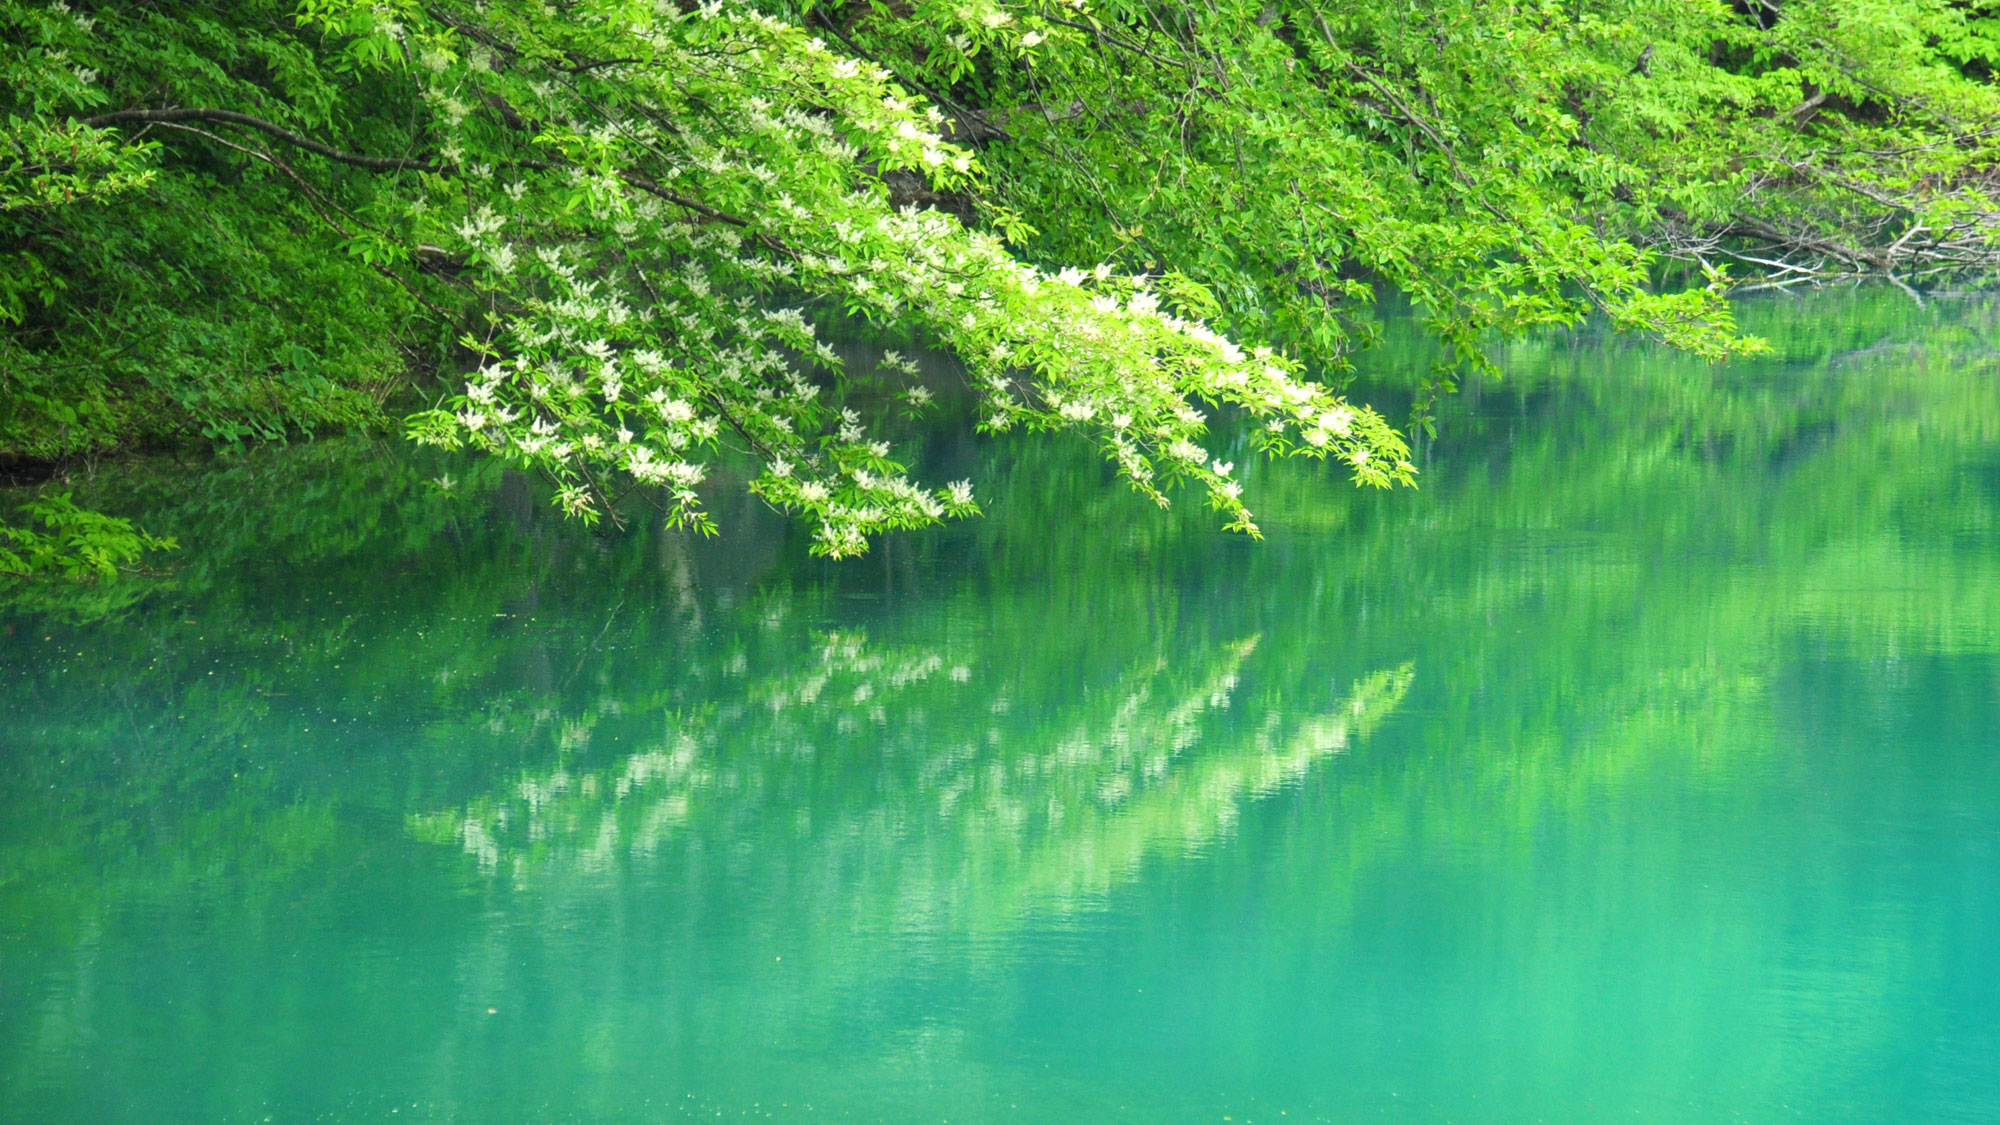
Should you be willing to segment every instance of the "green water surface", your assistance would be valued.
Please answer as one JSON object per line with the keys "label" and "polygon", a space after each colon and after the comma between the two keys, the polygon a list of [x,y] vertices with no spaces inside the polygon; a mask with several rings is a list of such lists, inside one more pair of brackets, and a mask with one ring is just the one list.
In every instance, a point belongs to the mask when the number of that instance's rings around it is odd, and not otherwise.
{"label": "green water surface", "polygon": [[[0,635],[0,1119],[23,1122],[368,1120],[1037,1122],[2000,1121],[2000,301],[1886,291],[1748,302],[1744,325],[1774,343],[1768,359],[1717,367],[1592,332],[1510,348],[1505,374],[1447,402],[1419,491],[1360,495],[1329,468],[1300,461],[1245,470],[1265,542],[1223,536],[1193,496],[1164,514],[1122,488],[1082,445],[978,440],[952,411],[904,440],[926,479],[974,478],[990,513],[949,531],[895,537],[852,564],[809,560],[805,535],[719,482],[720,539],[566,525],[527,482],[475,461],[435,461],[393,444],[323,441],[196,466],[108,465],[78,491],[185,543],[170,575],[85,596],[6,590]],[[1391,408],[1429,358],[1413,332],[1393,330],[1371,393]]]}

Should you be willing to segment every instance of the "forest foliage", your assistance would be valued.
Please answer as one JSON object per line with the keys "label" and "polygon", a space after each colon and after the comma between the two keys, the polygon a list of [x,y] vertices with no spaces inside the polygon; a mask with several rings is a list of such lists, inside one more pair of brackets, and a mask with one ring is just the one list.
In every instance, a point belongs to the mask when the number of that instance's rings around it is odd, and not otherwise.
{"label": "forest foliage", "polygon": [[[1997,254],[1992,154],[2000,131],[2000,4],[1992,0],[1543,0],[1539,2],[946,0],[684,4],[630,0],[250,0],[235,4],[0,1],[0,458],[56,466],[132,447],[273,440],[401,418],[417,441],[478,448],[547,477],[564,509],[590,519],[649,502],[674,525],[714,530],[706,488],[717,456],[750,456],[756,495],[810,523],[820,554],[855,555],[877,534],[977,512],[972,482],[915,482],[868,407],[914,413],[970,397],[984,433],[1076,431],[1150,498],[1193,485],[1233,530],[1257,532],[1234,466],[1204,444],[1217,409],[1256,418],[1254,452],[1334,458],[1365,485],[1411,483],[1416,471],[1394,424],[1344,395],[1353,354],[1380,336],[1370,308],[1381,285],[1407,293],[1441,347],[1411,422],[1497,339],[1595,316],[1712,359],[1756,349],[1731,318],[1729,288],[1882,271],[1906,280],[1988,268]],[[823,335],[864,321],[906,345],[869,370],[850,370]],[[950,387],[902,353],[921,347],[959,360]]]}

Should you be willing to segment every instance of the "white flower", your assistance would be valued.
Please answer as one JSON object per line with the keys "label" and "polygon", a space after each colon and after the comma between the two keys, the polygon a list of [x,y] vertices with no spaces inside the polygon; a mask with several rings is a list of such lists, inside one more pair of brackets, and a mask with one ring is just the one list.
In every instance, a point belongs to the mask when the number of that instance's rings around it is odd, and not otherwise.
{"label": "white flower", "polygon": [[1043,33],[1037,31],[1029,31],[1022,36],[1021,43],[1024,48],[1031,48],[1041,43],[1044,39]]}
{"label": "white flower", "polygon": [[823,503],[829,499],[830,495],[829,489],[822,483],[817,481],[810,481],[800,485],[799,494],[802,499],[810,503]]}
{"label": "white flower", "polygon": [[1353,412],[1344,406],[1322,412],[1317,421],[1317,426],[1344,437],[1350,432]]}
{"label": "white flower", "polygon": [[666,478],[666,466],[657,460],[651,447],[639,446],[632,449],[626,459],[626,468],[635,478],[648,483],[658,483]]}
{"label": "white flower", "polygon": [[781,457],[773,460],[769,465],[769,472],[776,477],[788,477],[794,468],[789,461]]}
{"label": "white flower", "polygon": [[679,461],[668,462],[664,467],[665,475],[681,488],[691,488],[700,483],[705,478],[706,466]]}
{"label": "white flower", "polygon": [[953,503],[957,505],[967,505],[973,502],[973,488],[969,480],[960,480],[952,482],[947,485],[947,491]]}

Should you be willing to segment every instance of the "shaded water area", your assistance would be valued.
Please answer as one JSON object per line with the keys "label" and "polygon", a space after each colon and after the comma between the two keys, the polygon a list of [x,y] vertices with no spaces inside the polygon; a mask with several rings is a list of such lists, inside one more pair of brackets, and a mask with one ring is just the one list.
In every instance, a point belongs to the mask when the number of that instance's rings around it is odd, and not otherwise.
{"label": "shaded water area", "polygon": [[[317,442],[187,470],[119,466],[83,492],[187,543],[170,577],[61,603],[12,591],[0,641],[0,1120],[1596,1121],[2000,1121],[2000,302],[1853,291],[1742,307],[1773,355],[1721,368],[1591,333],[1510,348],[1505,375],[1446,402],[1419,491],[1360,495],[1325,465],[1251,465],[1244,475],[1267,540],[1225,538],[1193,497],[1164,514],[1124,489],[1077,443],[980,441],[949,418],[908,436],[927,480],[973,476],[991,511],[949,531],[896,537],[854,564],[807,559],[804,532],[722,491],[722,539],[566,525],[528,485],[489,466],[356,442]],[[1429,358],[1399,327],[1374,374],[1383,401]]]}

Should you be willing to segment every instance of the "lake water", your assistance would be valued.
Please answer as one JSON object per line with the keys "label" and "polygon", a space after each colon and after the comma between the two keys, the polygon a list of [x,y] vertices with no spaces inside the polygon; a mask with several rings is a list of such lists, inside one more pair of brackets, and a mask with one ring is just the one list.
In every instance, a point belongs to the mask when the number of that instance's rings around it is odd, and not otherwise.
{"label": "lake water", "polygon": [[[805,535],[728,491],[716,500],[722,538],[568,526],[518,477],[385,444],[319,442],[192,467],[112,465],[78,491],[184,541],[171,576],[69,600],[13,589],[0,619],[0,1119],[25,1122],[366,1120],[1035,1122],[2000,1121],[2000,302],[1886,291],[1746,302],[1742,320],[1774,343],[1768,359],[1717,367],[1592,333],[1511,347],[1505,374],[1446,402],[1418,491],[1364,495],[1315,463],[1258,464],[1245,473],[1266,541],[1225,537],[1193,496],[1164,513],[1112,482],[1097,455],[1072,443],[977,441],[950,416],[906,438],[926,479],[975,478],[990,513],[835,566],[805,556]],[[1369,376],[1391,410],[1426,350],[1402,325]]]}

